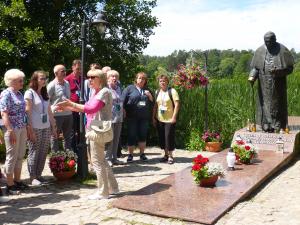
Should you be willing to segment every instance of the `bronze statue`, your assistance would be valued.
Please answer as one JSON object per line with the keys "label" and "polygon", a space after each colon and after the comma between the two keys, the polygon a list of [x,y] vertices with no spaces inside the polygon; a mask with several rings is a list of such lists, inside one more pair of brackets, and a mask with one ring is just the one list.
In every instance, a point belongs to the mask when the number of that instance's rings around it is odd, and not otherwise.
{"label": "bronze statue", "polygon": [[291,53],[286,47],[276,41],[276,35],[272,32],[267,32],[264,36],[264,45],[260,46],[255,52],[251,64],[251,70],[248,81],[253,85],[256,79],[258,79],[258,98],[256,110],[256,123],[260,125],[265,132],[277,132],[281,129],[285,129],[287,126],[288,113],[287,102],[287,83],[286,78],[288,74],[292,73],[294,61]]}

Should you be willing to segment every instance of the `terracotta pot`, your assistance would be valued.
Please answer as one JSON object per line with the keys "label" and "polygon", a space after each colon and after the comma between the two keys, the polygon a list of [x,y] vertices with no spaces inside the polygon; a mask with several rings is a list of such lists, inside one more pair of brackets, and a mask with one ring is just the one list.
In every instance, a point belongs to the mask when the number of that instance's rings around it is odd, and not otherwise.
{"label": "terracotta pot", "polygon": [[75,173],[75,169],[70,171],[54,172],[53,174],[56,178],[57,180],[62,181],[67,180],[73,177]]}
{"label": "terracotta pot", "polygon": [[219,152],[221,150],[222,142],[205,142],[205,150],[211,152]]}
{"label": "terracotta pot", "polygon": [[206,178],[201,180],[200,182],[200,186],[203,187],[210,187],[215,186],[216,181],[217,183],[218,177],[219,176],[211,176],[213,177]]}

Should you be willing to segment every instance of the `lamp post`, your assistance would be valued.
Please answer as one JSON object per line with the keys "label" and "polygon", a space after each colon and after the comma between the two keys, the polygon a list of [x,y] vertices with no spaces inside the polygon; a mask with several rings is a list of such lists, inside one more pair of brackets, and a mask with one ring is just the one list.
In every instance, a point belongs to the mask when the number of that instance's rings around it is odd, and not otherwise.
{"label": "lamp post", "polygon": [[[82,74],[81,76],[80,97],[79,101],[80,105],[85,103],[84,98],[84,76],[85,72],[84,68],[85,62],[85,55],[87,40],[87,29],[89,29],[91,25],[94,25],[99,33],[104,33],[106,28],[106,26],[108,22],[104,20],[105,16],[101,11],[96,15],[95,19],[86,21],[86,16],[84,15],[83,21],[81,25],[81,67]],[[80,125],[79,144],[77,145],[78,159],[78,166],[77,170],[78,174],[81,178],[86,178],[88,172],[87,153],[86,149],[85,130],[84,117],[84,113],[80,113]]]}
{"label": "lamp post", "polygon": [[[204,108],[205,119],[204,128],[206,132],[208,129],[208,85],[205,85],[205,92],[204,97],[205,95]],[[205,58],[204,68],[207,75],[208,69],[207,71],[208,61],[208,50],[206,51],[204,51],[203,54]],[[191,51],[192,62],[192,66],[194,63],[193,56],[193,52],[194,53],[199,56],[201,57],[201,55],[197,52],[193,50],[189,50]]]}

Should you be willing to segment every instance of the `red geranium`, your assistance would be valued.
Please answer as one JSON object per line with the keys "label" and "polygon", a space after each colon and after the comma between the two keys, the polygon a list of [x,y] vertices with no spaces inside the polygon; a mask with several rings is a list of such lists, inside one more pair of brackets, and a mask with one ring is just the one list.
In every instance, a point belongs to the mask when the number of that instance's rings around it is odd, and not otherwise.
{"label": "red geranium", "polygon": [[245,148],[248,152],[251,148],[250,146],[246,145]]}
{"label": "red geranium", "polygon": [[199,164],[195,164],[192,166],[192,170],[199,171],[201,169],[201,165]]}
{"label": "red geranium", "polygon": [[76,163],[75,160],[70,160],[68,163],[69,167],[72,168],[74,167]]}
{"label": "red geranium", "polygon": [[199,184],[201,180],[209,177],[217,175],[218,176],[224,176],[224,171],[221,165],[216,163],[208,163],[209,161],[210,160],[206,157],[204,157],[200,154],[193,159],[193,164],[191,172],[194,177],[195,182],[198,184]]}

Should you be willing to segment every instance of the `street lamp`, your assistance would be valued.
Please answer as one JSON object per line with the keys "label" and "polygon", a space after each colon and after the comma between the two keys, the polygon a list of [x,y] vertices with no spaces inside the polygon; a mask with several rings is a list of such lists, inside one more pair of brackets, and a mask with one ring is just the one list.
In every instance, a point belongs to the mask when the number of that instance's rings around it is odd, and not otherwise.
{"label": "street lamp", "polygon": [[[205,100],[204,105],[205,121],[204,128],[206,132],[208,129],[208,85],[205,85]],[[207,70],[208,65],[208,52],[210,51],[206,50],[208,51],[204,51],[203,54],[205,58],[205,61],[204,68],[207,75],[208,69]],[[199,56],[202,57],[199,53],[193,50],[190,50],[192,59],[192,66],[194,63],[193,56],[193,52],[194,53]]]}
{"label": "street lamp", "polygon": [[[84,68],[85,62],[85,56],[87,37],[86,32],[88,28],[88,33],[91,25],[96,27],[97,31],[101,34],[105,32],[108,22],[104,19],[105,17],[104,13],[101,10],[92,21],[92,19],[88,20],[88,23],[86,20],[86,16],[84,15],[82,24],[81,25],[81,69],[82,73],[81,77],[80,96],[79,102],[80,104],[84,104],[85,103],[84,98],[84,76],[85,72]],[[84,117],[84,113],[80,113],[80,125],[79,144],[77,145],[78,159],[78,166],[77,170],[78,174],[81,178],[86,178],[88,172],[87,153],[86,149],[85,130]]]}

